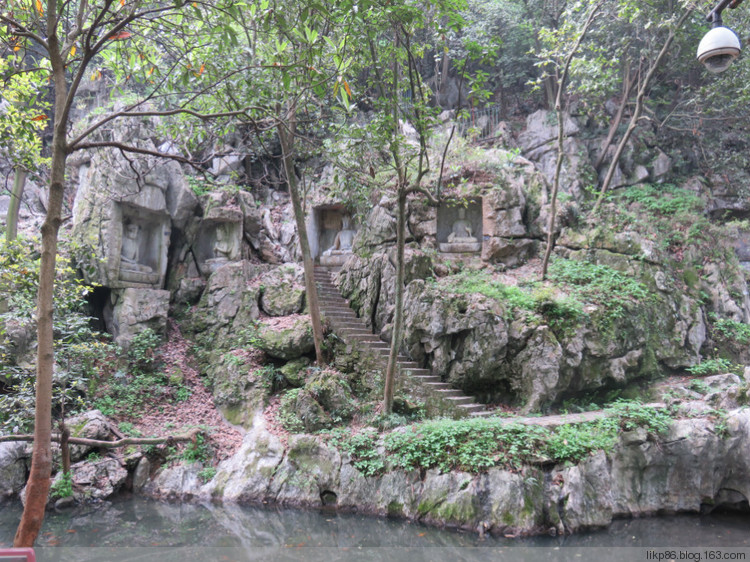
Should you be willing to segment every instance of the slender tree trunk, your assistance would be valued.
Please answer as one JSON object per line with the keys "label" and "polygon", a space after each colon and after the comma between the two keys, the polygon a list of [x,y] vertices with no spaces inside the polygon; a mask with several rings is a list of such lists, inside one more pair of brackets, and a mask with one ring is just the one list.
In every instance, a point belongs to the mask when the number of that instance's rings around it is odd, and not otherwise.
{"label": "slender tree trunk", "polygon": [[21,200],[25,185],[27,175],[27,171],[21,166],[16,166],[15,169],[14,181],[10,199],[6,222],[6,241],[16,240],[17,235],[18,218]]}
{"label": "slender tree trunk", "polygon": [[[51,465],[51,413],[52,379],[54,364],[53,333],[53,303],[55,268],[59,228],[61,224],[61,213],[63,198],[65,164],[67,156],[65,142],[65,127],[60,123],[56,123],[53,140],[51,176],[49,187],[49,200],[46,218],[42,226],[42,248],[37,305],[37,371],[33,454],[29,479],[27,484],[26,503],[14,541],[15,547],[32,547],[37,537],[42,524],[50,485]],[[62,66],[55,71],[56,110],[65,100],[65,84]]]}
{"label": "slender tree trunk", "polygon": [[[554,176],[553,188],[550,200],[550,212],[547,229],[547,245],[543,259],[542,266],[542,280],[546,279],[549,261],[554,244],[555,239],[554,234],[557,209],[557,199],[559,187],[562,163],[564,156],[564,113],[561,106],[557,104],[556,111],[558,122],[558,134],[557,145],[558,151]],[[558,93],[558,104],[560,103],[562,87],[563,82],[561,80]]]}
{"label": "slender tree trunk", "polygon": [[[384,396],[383,407],[384,413],[388,414],[392,412],[395,385],[396,367],[398,358],[403,320],[404,251],[406,215],[405,210],[407,172],[402,163],[399,142],[399,90],[400,86],[399,75],[400,70],[398,60],[394,57],[393,64],[392,107],[393,135],[390,149],[397,175],[397,239],[395,287],[394,286],[395,302],[394,319],[389,354],[384,383]],[[394,28],[394,42],[397,50],[400,43],[400,34],[398,28]]]}
{"label": "slender tree trunk", "polygon": [[323,333],[317,289],[314,277],[314,266],[310,250],[305,221],[305,216],[300,197],[293,164],[294,133],[296,122],[296,108],[292,106],[286,110],[286,118],[281,121],[277,127],[282,149],[282,156],[295,218],[303,261],[306,293],[313,331],[313,335],[317,364],[322,367],[325,363],[322,349],[323,343]]}
{"label": "slender tree trunk", "polygon": [[397,242],[395,288],[395,308],[390,350],[389,354],[384,387],[384,413],[392,413],[395,384],[396,369],[403,328],[403,307],[405,272],[404,256],[405,252],[406,224],[406,192],[404,184],[399,181],[397,213]]}
{"label": "slender tree trunk", "polygon": [[621,102],[620,103],[617,112],[610,125],[607,137],[601,147],[600,152],[594,165],[594,169],[598,172],[602,165],[606,156],[609,147],[613,141],[617,130],[623,118],[625,110],[628,104],[629,96],[636,81],[634,76],[631,75],[628,62],[625,72]]}
{"label": "slender tree trunk", "polygon": [[682,15],[675,26],[671,29],[667,38],[659,53],[654,61],[640,86],[636,99],[636,105],[626,130],[617,147],[604,180],[598,198],[592,211],[592,215],[598,213],[605,195],[609,188],[618,164],[627,143],[631,135],[636,128],[644,107],[646,93],[652,79],[670,47],[678,29],[680,28],[694,9],[689,8]]}
{"label": "slender tree trunk", "polygon": [[71,464],[70,457],[70,446],[69,448],[70,431],[63,418],[59,423],[60,439],[61,457],[61,461],[63,474],[69,474]]}
{"label": "slender tree trunk", "polygon": [[26,503],[14,540],[14,547],[32,547],[41,529],[50,486],[51,464],[51,437],[52,425],[51,416],[52,382],[54,363],[53,330],[53,303],[58,234],[61,223],[67,149],[66,136],[68,120],[66,110],[67,88],[64,63],[60,55],[60,46],[56,31],[56,4],[50,0],[47,3],[48,21],[47,32],[54,87],[54,107],[55,117],[47,212],[41,228],[42,243],[37,304],[37,372],[35,406],[34,439],[31,468],[26,490]]}
{"label": "slender tree trunk", "polygon": [[542,280],[546,279],[549,260],[554,246],[555,239],[554,234],[557,209],[557,202],[562,164],[564,156],[564,124],[563,97],[565,86],[572,60],[581,43],[602,5],[604,1],[599,1],[592,9],[574,45],[569,52],[565,60],[562,74],[559,80],[555,100],[555,107],[558,124],[557,146],[558,150],[550,204],[550,213],[548,222],[547,245],[542,265]]}

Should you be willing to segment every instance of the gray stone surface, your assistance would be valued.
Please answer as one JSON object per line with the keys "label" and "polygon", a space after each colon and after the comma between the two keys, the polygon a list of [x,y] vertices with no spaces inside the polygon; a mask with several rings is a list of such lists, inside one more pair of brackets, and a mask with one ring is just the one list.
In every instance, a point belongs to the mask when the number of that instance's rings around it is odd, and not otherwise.
{"label": "gray stone surface", "polygon": [[364,477],[352,464],[351,458],[326,445],[321,437],[297,434],[285,445],[267,429],[259,410],[238,454],[220,464],[215,479],[203,486],[193,478],[190,468],[165,468],[145,490],[148,495],[172,499],[195,497],[232,502],[258,502],[320,507],[324,497],[335,498],[337,508],[384,516],[388,515],[478,531],[514,535],[543,532],[570,533],[607,525],[616,517],[678,512],[698,512],[705,506],[735,505],[750,498],[750,410],[734,410],[727,416],[725,437],[718,436],[709,418],[675,420],[667,433],[656,439],[644,430],[623,432],[615,448],[595,453],[577,463],[552,466],[528,466],[514,471],[492,468],[480,475],[455,471],[443,474],[436,470],[416,471],[391,470],[380,476]]}
{"label": "gray stone surface", "polygon": [[125,348],[135,335],[148,328],[159,334],[165,334],[168,314],[170,295],[169,291],[154,289],[142,289],[128,288],[119,292],[116,303],[114,306],[112,332],[116,343]]}
{"label": "gray stone surface", "polygon": [[[70,431],[70,437],[107,441],[112,437],[112,433],[110,423],[102,413],[98,410],[92,410],[72,417],[66,420],[66,424]],[[71,461],[76,462],[84,458],[93,448],[85,445],[70,445],[70,451]]]}
{"label": "gray stone surface", "polygon": [[31,462],[26,453],[26,443],[20,442],[5,442],[0,444],[0,502],[16,495],[24,486],[26,482],[27,462]]}
{"label": "gray stone surface", "polygon": [[[550,295],[547,302],[539,301],[534,312],[514,312],[503,298],[490,298],[478,293],[471,294],[453,293],[450,281],[435,286],[420,279],[419,252],[407,252],[407,282],[404,311],[405,327],[402,351],[441,378],[470,395],[482,394],[486,400],[514,400],[530,411],[558,400],[564,393],[598,389],[611,384],[622,385],[637,378],[654,375],[662,370],[684,367],[698,363],[708,336],[704,315],[698,302],[670,284],[670,270],[638,258],[653,248],[643,240],[614,237],[610,247],[629,252],[633,255],[604,250],[566,250],[571,259],[590,260],[631,274],[652,291],[649,299],[631,301],[626,314],[606,318],[600,307],[591,305],[584,314],[565,320],[554,317],[555,303],[565,295]],[[393,316],[393,268],[388,255],[376,254],[366,259],[354,258],[338,275],[341,290],[361,317],[374,323],[374,329],[387,341]],[[728,306],[738,306],[726,286],[713,289],[722,293]]]}
{"label": "gray stone surface", "polygon": [[292,360],[311,352],[314,348],[312,333],[312,325],[308,315],[300,315],[292,320],[281,324],[270,321],[261,322],[258,327],[258,347],[274,358],[286,360]]}
{"label": "gray stone surface", "polygon": [[[78,187],[74,204],[72,239],[77,243],[76,258],[87,281],[113,288],[138,287],[162,288],[165,281],[168,249],[172,227],[183,229],[198,208],[198,201],[187,185],[179,165],[150,156],[125,157],[119,150],[99,150],[88,160],[80,160],[78,168]],[[153,142],[155,122],[147,120],[117,121],[112,128],[98,134],[103,135],[102,139],[128,143],[149,150],[157,150]],[[128,225],[137,227],[137,251],[125,252],[123,244]],[[133,268],[124,261],[132,258],[140,267],[132,274],[125,271]]]}
{"label": "gray stone surface", "polygon": [[270,316],[286,316],[302,312],[305,298],[304,271],[301,265],[295,264],[284,264],[262,275],[259,282],[261,286],[260,308]]}

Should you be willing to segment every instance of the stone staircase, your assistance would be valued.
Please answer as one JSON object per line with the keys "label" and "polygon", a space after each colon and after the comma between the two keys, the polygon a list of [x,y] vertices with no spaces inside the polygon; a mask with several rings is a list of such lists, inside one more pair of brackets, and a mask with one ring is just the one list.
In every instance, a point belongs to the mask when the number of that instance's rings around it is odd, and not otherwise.
{"label": "stone staircase", "polygon": [[[364,320],[358,317],[333,283],[329,269],[316,265],[314,274],[318,290],[321,311],[336,335],[348,345],[362,353],[369,354],[384,372],[387,366],[390,345],[384,342],[368,328]],[[397,365],[398,376],[397,385],[413,397],[424,401],[429,415],[446,415],[457,418],[469,416],[474,417],[491,415],[491,412],[461,391],[453,388],[429,371],[407,357],[399,355]]]}

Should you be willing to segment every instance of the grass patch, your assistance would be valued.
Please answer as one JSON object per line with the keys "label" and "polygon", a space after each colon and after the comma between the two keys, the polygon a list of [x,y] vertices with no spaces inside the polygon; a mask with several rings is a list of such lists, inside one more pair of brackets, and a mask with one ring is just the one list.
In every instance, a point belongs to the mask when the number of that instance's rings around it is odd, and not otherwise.
{"label": "grass patch", "polygon": [[482,472],[492,467],[501,467],[514,470],[524,465],[546,462],[579,462],[594,452],[614,448],[621,432],[643,427],[651,437],[666,432],[672,419],[667,410],[632,402],[620,401],[607,409],[607,417],[590,422],[563,425],[550,429],[539,426],[508,422],[500,418],[457,420],[440,419],[415,424],[381,435],[372,427],[352,435],[345,429],[326,432],[328,442],[351,456],[354,466],[367,476],[383,473],[388,466],[410,470],[438,469],[443,472],[458,470],[474,473]]}
{"label": "grass patch", "polygon": [[632,277],[607,266],[584,261],[563,259],[554,259],[551,264],[549,270],[549,280],[570,289],[572,295],[585,302],[589,302],[600,306],[604,311],[602,318],[604,327],[609,327],[617,320],[626,316],[628,307],[636,303],[650,300],[652,295],[644,284]]}
{"label": "grass patch", "polygon": [[700,213],[703,209],[703,203],[699,197],[691,191],[677,187],[672,184],[642,184],[627,188],[618,197],[630,203],[637,203],[652,215],[665,216],[669,217],[689,213]]}
{"label": "grass patch", "polygon": [[743,366],[724,358],[714,358],[703,361],[697,365],[690,367],[686,369],[690,374],[698,376],[704,376],[729,373],[742,374],[743,370]]}
{"label": "grass patch", "polygon": [[481,294],[487,297],[503,303],[508,307],[507,319],[511,319],[517,311],[524,311],[531,315],[536,315],[543,319],[555,330],[564,330],[572,327],[584,318],[583,305],[577,298],[555,294],[552,288],[544,286],[540,283],[534,283],[526,287],[508,286],[493,279],[489,274],[482,272],[470,272],[466,271],[449,278],[451,292],[458,294]]}

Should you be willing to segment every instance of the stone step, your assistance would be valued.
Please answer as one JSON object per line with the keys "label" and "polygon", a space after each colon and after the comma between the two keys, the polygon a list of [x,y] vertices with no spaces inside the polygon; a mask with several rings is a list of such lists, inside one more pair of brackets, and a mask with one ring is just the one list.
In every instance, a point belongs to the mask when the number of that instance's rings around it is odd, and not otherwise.
{"label": "stone step", "polygon": [[357,317],[355,312],[351,309],[339,306],[331,306],[322,309],[325,314],[332,315],[337,315],[341,316],[345,315],[348,317]]}
{"label": "stone step", "polygon": [[409,374],[411,377],[419,379],[430,378],[435,378],[439,380],[439,377],[432,375],[430,369],[424,369],[416,367],[405,367],[401,366],[401,369]]}
{"label": "stone step", "polygon": [[424,384],[425,387],[434,390],[454,390],[449,383],[442,382],[429,382]]}
{"label": "stone step", "polygon": [[335,309],[341,309],[339,310],[354,312],[352,308],[348,306],[348,304],[343,299],[339,298],[340,299],[329,299],[325,301],[319,301],[322,309],[324,307]]}
{"label": "stone step", "polygon": [[322,306],[339,306],[344,308],[351,309],[346,300],[341,297],[326,296],[319,298],[319,304]]}
{"label": "stone step", "polygon": [[340,331],[344,335],[354,335],[359,334],[374,335],[370,329],[362,322],[355,326],[342,326]]}
{"label": "stone step", "polygon": [[458,406],[464,410],[468,410],[471,412],[483,412],[488,411],[485,405],[474,401],[470,403],[466,403],[458,404]]}
{"label": "stone step", "polygon": [[367,331],[367,327],[362,320],[356,319],[329,318],[333,324],[335,324],[337,328],[346,329],[351,329],[357,331]]}
{"label": "stone step", "polygon": [[343,315],[345,314],[351,316],[356,317],[356,313],[350,309],[338,306],[330,306],[326,307],[321,307],[321,311],[325,314],[334,315]]}
{"label": "stone step", "polygon": [[[489,417],[493,415],[493,411],[484,409],[482,410],[473,410],[469,412],[470,417],[474,418],[478,418]],[[465,408],[462,406],[458,406],[463,408]]]}
{"label": "stone step", "polygon": [[366,326],[364,319],[355,316],[349,315],[333,314],[332,318],[333,317],[342,328],[351,327],[360,328]]}
{"label": "stone step", "polygon": [[[470,400],[468,401],[473,403],[473,399],[465,395],[461,390],[452,388],[441,388],[436,391],[437,395],[443,398],[457,398]],[[433,387],[438,384],[444,384],[442,383],[438,383],[426,382],[425,385]]]}
{"label": "stone step", "polygon": [[473,397],[465,396],[452,396],[443,398],[448,401],[455,406],[460,406],[458,405],[467,406],[475,404]]}
{"label": "stone step", "polygon": [[323,314],[323,316],[337,328],[355,328],[361,330],[366,329],[366,327],[362,321],[355,316],[345,315],[333,315]]}
{"label": "stone step", "polygon": [[380,343],[381,341],[378,336],[371,333],[355,333],[349,334],[346,337],[365,343]]}
{"label": "stone step", "polygon": [[346,300],[338,291],[326,290],[318,290],[318,295],[319,299],[330,298],[341,299]]}
{"label": "stone step", "polygon": [[358,349],[367,349],[366,347],[368,343],[372,343],[371,340],[364,340],[360,339],[356,336],[344,336],[343,340],[344,339],[347,343],[356,345]]}
{"label": "stone step", "polygon": [[414,376],[410,377],[416,380],[416,381],[423,384],[428,383],[433,383],[442,382],[440,378],[437,376],[429,375],[431,376],[420,376],[412,377]]}
{"label": "stone step", "polygon": [[397,360],[397,367],[400,369],[416,369],[421,368],[419,364],[410,360],[411,359],[402,355],[398,355]]}

